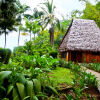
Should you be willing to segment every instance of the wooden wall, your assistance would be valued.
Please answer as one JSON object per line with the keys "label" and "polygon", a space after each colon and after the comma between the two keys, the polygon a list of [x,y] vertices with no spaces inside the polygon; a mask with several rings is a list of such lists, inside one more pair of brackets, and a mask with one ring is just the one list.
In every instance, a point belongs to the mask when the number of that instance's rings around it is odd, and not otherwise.
{"label": "wooden wall", "polygon": [[85,52],[83,53],[82,54],[82,61],[85,62],[89,63],[92,62],[96,62],[100,63],[100,54],[96,54],[96,56],[94,53],[90,52]]}
{"label": "wooden wall", "polygon": [[[96,54],[92,52],[80,52],[76,51],[72,52],[73,51],[69,51],[67,52],[63,52],[66,53],[66,57],[64,58],[62,57],[62,53],[60,53],[60,58],[62,59],[66,59],[66,61],[73,61],[74,60],[74,62],[81,62],[79,63],[84,62],[88,63],[92,62],[96,62],[100,63],[100,53],[96,53]],[[72,58],[74,57],[75,59]],[[73,54],[74,52],[74,55]]]}

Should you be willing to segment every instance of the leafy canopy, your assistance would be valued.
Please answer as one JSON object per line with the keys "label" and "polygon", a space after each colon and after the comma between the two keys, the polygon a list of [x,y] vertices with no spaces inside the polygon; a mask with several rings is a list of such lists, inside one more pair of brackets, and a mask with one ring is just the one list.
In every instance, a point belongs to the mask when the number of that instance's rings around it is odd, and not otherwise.
{"label": "leafy canopy", "polygon": [[[14,25],[17,19],[16,16],[18,12],[17,7],[16,7],[16,0],[9,0],[9,1],[8,0],[5,0],[5,2],[2,0],[2,1],[0,1],[0,33],[2,33],[5,32],[5,29],[7,31],[8,30],[8,31],[11,31],[14,30],[15,28],[14,28]],[[7,33],[7,32],[6,33]]]}
{"label": "leafy canopy", "polygon": [[86,7],[84,11],[83,10],[83,14],[82,18],[86,19],[90,19],[95,21],[98,26],[100,27],[100,2],[99,2],[95,5],[90,4],[92,3],[86,2]]}

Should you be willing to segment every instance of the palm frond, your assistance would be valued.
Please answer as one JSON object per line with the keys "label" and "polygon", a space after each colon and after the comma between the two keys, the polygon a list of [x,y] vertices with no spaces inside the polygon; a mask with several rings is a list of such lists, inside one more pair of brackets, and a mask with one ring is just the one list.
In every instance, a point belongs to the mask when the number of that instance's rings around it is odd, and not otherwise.
{"label": "palm frond", "polygon": [[42,10],[47,14],[49,13],[44,9],[46,8],[41,7]]}

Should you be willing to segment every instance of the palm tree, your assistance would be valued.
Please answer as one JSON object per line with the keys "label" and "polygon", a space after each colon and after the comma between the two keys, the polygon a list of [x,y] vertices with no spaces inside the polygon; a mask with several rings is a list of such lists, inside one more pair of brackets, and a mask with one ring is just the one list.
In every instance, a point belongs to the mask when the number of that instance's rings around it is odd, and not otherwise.
{"label": "palm tree", "polygon": [[37,34],[41,31],[41,27],[42,26],[38,25],[38,20],[30,20],[26,18],[25,19],[25,26],[24,30],[29,32],[30,34],[30,42],[31,40],[32,32],[34,35],[34,41],[35,39],[35,34]]}
{"label": "palm tree", "polygon": [[4,33],[5,35],[5,42],[4,49],[6,46],[6,35],[10,32],[8,31],[12,31],[15,30],[14,26],[16,22],[16,17],[18,13],[18,10],[15,8],[17,8],[15,2],[16,4],[16,0],[10,0],[12,1],[4,0],[6,1],[3,0],[1,1],[0,2],[0,33]]}
{"label": "palm tree", "polygon": [[43,23],[44,25],[42,29],[43,31],[48,25],[49,23],[50,25],[49,31],[50,35],[50,42],[53,47],[54,47],[54,19],[55,21],[54,11],[56,7],[53,5],[53,0],[50,2],[48,0],[44,3],[42,3],[45,7],[46,8],[42,7],[40,8],[44,11],[45,15],[45,18],[43,20],[45,21],[41,21],[45,23]]}
{"label": "palm tree", "polygon": [[32,31],[34,35],[34,41],[35,39],[35,34],[37,34],[41,31],[41,27],[42,26],[38,25],[38,20],[35,20],[33,23]]}
{"label": "palm tree", "polygon": [[33,22],[29,20],[26,18],[25,19],[25,26],[24,30],[29,32],[30,34],[30,40],[31,42],[31,38],[32,32]]}
{"label": "palm tree", "polygon": [[19,27],[18,28],[19,33],[18,36],[18,44],[19,46],[20,37],[20,33],[22,29],[22,25],[21,22],[24,16],[26,16],[26,14],[23,14],[28,10],[29,10],[30,7],[26,5],[21,5],[20,1],[18,0],[17,2],[18,14],[19,12],[18,21],[17,19]]}
{"label": "palm tree", "polygon": [[44,13],[43,11],[38,11],[38,9],[36,8],[34,8],[33,13],[33,18],[36,19],[40,19],[42,15],[43,17]]}
{"label": "palm tree", "polygon": [[54,26],[55,33],[54,31],[54,37],[57,38],[57,36],[65,34],[66,30],[68,29],[64,27],[63,22],[64,20],[61,21],[58,19],[57,18]]}

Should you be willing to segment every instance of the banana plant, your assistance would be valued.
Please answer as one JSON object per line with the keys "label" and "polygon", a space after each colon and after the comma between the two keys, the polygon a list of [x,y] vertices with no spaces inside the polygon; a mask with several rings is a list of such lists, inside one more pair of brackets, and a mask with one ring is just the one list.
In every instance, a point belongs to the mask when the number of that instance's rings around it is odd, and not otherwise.
{"label": "banana plant", "polygon": [[[26,80],[22,74],[17,73],[15,77],[17,80],[18,81],[14,84],[11,83],[7,84],[9,83],[4,83],[6,79],[7,80],[9,81],[10,77],[9,79],[9,75],[13,74],[12,73],[11,71],[4,71],[0,72],[0,78],[1,76],[0,85],[0,94],[4,93],[4,95],[0,95],[0,98],[4,97],[8,97],[11,98],[9,96],[11,95],[13,98],[13,100],[26,100],[27,98],[31,98],[28,100],[36,100],[32,98],[37,98],[37,100],[38,100],[38,98],[33,96],[37,95],[34,93],[37,93],[41,92],[41,85],[39,81],[40,80],[34,79],[34,83],[33,81],[30,81]],[[7,88],[4,87],[8,86],[7,87]],[[35,88],[35,92],[34,91]]]}
{"label": "banana plant", "polygon": [[[29,80],[30,78],[29,79],[25,79],[24,75],[23,75],[20,73],[13,74],[13,72],[11,71],[2,71],[1,73],[0,71],[0,76],[1,80],[0,81],[0,99],[5,100],[13,100],[11,99],[16,100],[39,100],[38,97],[43,97],[43,96],[45,97],[42,92],[42,84],[41,84],[39,79],[35,79]],[[57,91],[52,87],[51,86],[47,86],[43,89],[49,94],[49,93],[51,94],[58,95]],[[14,78],[15,82],[15,83],[12,81]]]}

